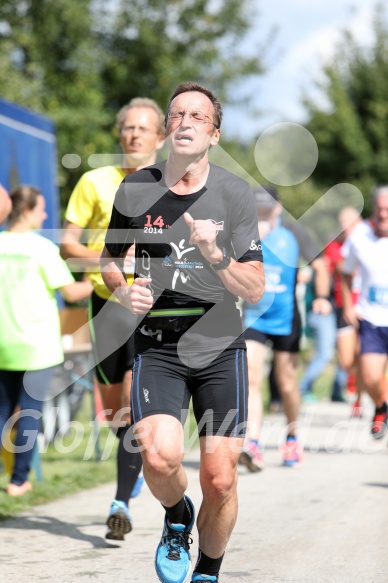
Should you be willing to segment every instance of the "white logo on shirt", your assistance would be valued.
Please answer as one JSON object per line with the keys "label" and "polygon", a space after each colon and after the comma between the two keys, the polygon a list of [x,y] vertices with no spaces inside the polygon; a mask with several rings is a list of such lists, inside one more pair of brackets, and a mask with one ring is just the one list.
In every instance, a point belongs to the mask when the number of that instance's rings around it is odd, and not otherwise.
{"label": "white logo on shirt", "polygon": [[195,247],[190,247],[186,249],[184,249],[184,245],[185,239],[183,239],[180,241],[178,246],[172,242],[170,242],[170,244],[173,248],[176,254],[178,259],[182,259],[183,255],[193,250],[195,250]]}
{"label": "white logo on shirt", "polygon": [[252,250],[260,251],[262,250],[262,246],[261,245],[257,245],[255,241],[253,239],[249,248],[249,250],[254,251]]}

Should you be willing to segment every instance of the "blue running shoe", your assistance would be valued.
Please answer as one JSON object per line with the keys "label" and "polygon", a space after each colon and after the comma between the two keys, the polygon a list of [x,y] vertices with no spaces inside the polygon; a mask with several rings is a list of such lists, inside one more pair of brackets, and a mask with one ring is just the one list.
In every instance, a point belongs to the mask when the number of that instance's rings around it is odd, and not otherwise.
{"label": "blue running shoe", "polygon": [[193,573],[191,583],[198,583],[202,582],[206,583],[218,583],[218,577],[213,575],[209,575],[196,573]]}
{"label": "blue running shoe", "polygon": [[113,500],[110,510],[109,516],[106,523],[109,529],[105,537],[106,539],[115,540],[124,540],[124,535],[129,533],[132,529],[132,519],[127,505],[123,501]]}
{"label": "blue running shoe", "polygon": [[165,520],[162,536],[156,552],[155,561],[156,572],[159,578],[162,583],[185,583],[191,568],[191,560],[189,550],[189,545],[193,542],[190,536],[195,518],[195,512],[194,507],[190,499],[186,496],[185,498],[190,507],[192,519],[188,526],[181,524],[169,524],[166,517]]}
{"label": "blue running shoe", "polygon": [[142,471],[139,475],[131,493],[130,498],[134,498],[138,496],[140,493],[144,483],[144,479]]}

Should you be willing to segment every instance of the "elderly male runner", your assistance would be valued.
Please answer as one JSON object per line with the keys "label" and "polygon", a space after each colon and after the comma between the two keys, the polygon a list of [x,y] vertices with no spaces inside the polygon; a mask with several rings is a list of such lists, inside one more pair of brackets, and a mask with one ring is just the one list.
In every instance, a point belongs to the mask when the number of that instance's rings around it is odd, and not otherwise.
{"label": "elderly male runner", "polygon": [[[156,553],[155,564],[157,574],[162,583],[184,583],[190,572],[190,535],[195,519],[194,505],[185,493],[188,483],[182,464],[184,446],[182,425],[191,397],[200,437],[200,480],[203,497],[197,520],[199,535],[199,553],[191,582],[217,582],[225,549],[237,517],[237,463],[243,442],[247,409],[246,353],[240,316],[235,303],[238,295],[252,303],[259,301],[264,291],[264,279],[256,210],[253,195],[247,183],[226,171],[209,163],[208,154],[210,147],[219,144],[222,110],[218,99],[210,90],[198,84],[188,82],[177,87],[170,100],[165,121],[169,155],[167,161],[142,170],[124,180],[116,196],[101,263],[105,283],[123,305],[140,317],[135,336],[135,358],[131,399],[135,434],[142,453],[145,479],[152,493],[162,504],[166,512],[162,537]],[[129,287],[122,272],[124,257],[134,240],[136,244],[136,279]]]}
{"label": "elderly male runner", "polygon": [[[359,330],[360,344],[360,371],[363,384],[375,405],[375,412],[372,422],[371,432],[374,438],[380,438],[384,436],[387,430],[388,418],[388,406],[385,395],[385,388],[382,384],[388,362],[388,272],[387,267],[388,245],[388,185],[377,186],[372,192],[373,208],[373,215],[371,219],[364,221],[355,227],[346,242],[346,251],[343,269],[343,282],[344,318],[350,325]],[[357,305],[353,306],[352,291],[352,282],[355,271],[359,268],[360,272],[361,288]]]}

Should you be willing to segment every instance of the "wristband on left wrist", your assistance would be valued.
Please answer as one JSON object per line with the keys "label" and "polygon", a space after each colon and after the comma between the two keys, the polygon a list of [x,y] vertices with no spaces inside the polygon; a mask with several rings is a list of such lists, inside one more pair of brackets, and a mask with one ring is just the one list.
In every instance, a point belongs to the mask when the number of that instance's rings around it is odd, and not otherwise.
{"label": "wristband on left wrist", "polygon": [[224,269],[226,269],[229,265],[231,261],[231,258],[226,249],[223,247],[222,249],[223,257],[220,262],[219,262],[215,264],[210,263],[210,266],[213,270],[218,271]]}

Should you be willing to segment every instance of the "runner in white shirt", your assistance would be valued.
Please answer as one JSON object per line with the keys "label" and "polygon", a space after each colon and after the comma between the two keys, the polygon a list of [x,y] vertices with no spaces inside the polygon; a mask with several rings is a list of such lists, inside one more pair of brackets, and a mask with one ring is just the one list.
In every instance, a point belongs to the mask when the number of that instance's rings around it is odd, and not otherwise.
{"label": "runner in white shirt", "polygon": [[[372,192],[373,202],[373,217],[356,227],[348,240],[348,245],[343,269],[344,273],[344,317],[347,322],[359,329],[361,348],[360,365],[362,378],[365,388],[374,402],[376,409],[372,424],[371,432],[374,437],[379,438],[386,434],[388,418],[388,408],[384,398],[384,388],[381,381],[386,369],[388,357],[388,270],[387,266],[388,248],[388,185],[376,187]],[[356,306],[352,305],[351,287],[352,283],[352,275],[358,267],[360,269],[361,285],[360,297]]]}

